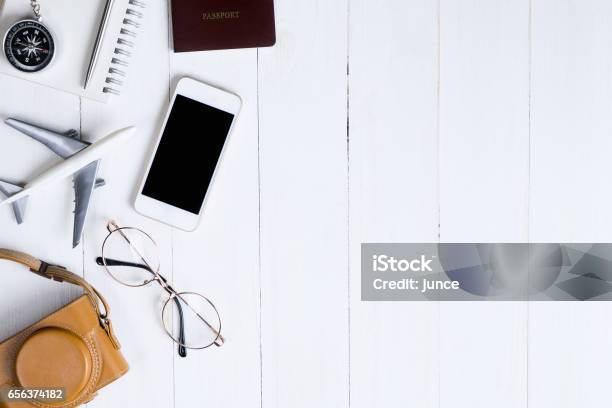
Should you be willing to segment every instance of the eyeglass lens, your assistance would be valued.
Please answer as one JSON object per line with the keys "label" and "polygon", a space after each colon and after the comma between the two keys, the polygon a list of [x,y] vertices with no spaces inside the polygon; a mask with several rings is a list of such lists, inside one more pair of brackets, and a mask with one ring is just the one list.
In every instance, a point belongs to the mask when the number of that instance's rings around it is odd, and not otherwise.
{"label": "eyeglass lens", "polygon": [[[123,228],[114,231],[107,238],[104,244],[102,256],[103,260],[108,260],[104,263],[108,272],[114,279],[127,286],[142,286],[152,282],[155,278],[160,264],[158,256],[158,250],[155,243],[149,236],[137,229]],[[120,263],[112,262],[117,260],[121,261]],[[134,265],[139,265],[142,267],[134,267]]]}
{"label": "eyeglass lens", "polygon": [[[210,346],[219,340],[221,329],[221,322],[217,311],[212,303],[206,298],[201,295],[194,293],[180,293],[168,300],[162,310],[164,326],[168,333],[177,343],[182,344],[188,348],[199,349]],[[183,325],[177,323],[183,320]]]}

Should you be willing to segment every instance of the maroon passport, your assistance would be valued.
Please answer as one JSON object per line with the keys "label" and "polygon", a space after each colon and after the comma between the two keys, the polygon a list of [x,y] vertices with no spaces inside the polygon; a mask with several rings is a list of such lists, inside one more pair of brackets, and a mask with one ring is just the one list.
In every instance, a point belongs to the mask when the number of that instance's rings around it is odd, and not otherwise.
{"label": "maroon passport", "polygon": [[174,51],[179,52],[258,47],[265,47],[274,45],[276,40],[274,10],[273,0],[172,0],[172,12]]}

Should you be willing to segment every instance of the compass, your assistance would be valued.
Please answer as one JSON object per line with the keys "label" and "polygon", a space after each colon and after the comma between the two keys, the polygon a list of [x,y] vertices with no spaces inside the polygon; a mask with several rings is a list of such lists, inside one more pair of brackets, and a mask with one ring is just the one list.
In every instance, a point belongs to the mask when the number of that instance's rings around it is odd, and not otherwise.
{"label": "compass", "polygon": [[53,59],[55,51],[55,45],[52,34],[41,22],[34,20],[23,20],[16,23],[10,27],[5,36],[4,43],[4,51],[9,63],[17,69],[24,72],[37,72],[43,69],[49,65]]}

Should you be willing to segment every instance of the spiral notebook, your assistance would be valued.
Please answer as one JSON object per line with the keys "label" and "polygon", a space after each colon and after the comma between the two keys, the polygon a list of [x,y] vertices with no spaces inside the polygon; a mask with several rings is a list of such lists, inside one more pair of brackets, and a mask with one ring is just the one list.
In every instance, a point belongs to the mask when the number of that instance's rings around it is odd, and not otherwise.
{"label": "spiral notebook", "polygon": [[[0,50],[0,74],[4,74],[105,103],[110,95],[118,95],[127,78],[129,65],[134,52],[138,37],[138,32],[143,22],[145,0],[114,0],[109,16],[105,34],[101,41],[99,57],[91,79],[86,90],[84,85],[87,72],[106,4],[106,0],[40,0],[43,22],[52,33],[55,39],[56,53],[52,63],[41,71],[34,73],[22,73],[9,64],[4,53]],[[0,0],[0,34],[5,33],[15,22],[32,17],[30,2],[25,0]]]}

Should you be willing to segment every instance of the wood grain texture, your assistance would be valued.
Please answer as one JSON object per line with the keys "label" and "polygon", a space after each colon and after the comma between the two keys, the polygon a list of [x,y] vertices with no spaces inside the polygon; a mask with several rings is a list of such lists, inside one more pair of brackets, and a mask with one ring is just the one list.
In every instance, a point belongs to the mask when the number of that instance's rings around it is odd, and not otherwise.
{"label": "wood grain texture", "polygon": [[85,277],[106,296],[113,310],[113,322],[125,356],[131,368],[125,377],[110,386],[89,404],[89,408],[116,406],[174,407],[174,385],[173,358],[175,351],[173,343],[165,334],[161,321],[161,308],[166,295],[156,283],[144,288],[128,288],[117,283],[100,267],[95,264],[95,258],[101,255],[101,247],[107,232],[105,226],[108,219],[117,219],[122,225],[141,228],[157,240],[162,273],[170,278],[173,274],[171,228],[137,215],[133,209],[133,201],[146,161],[151,153],[154,139],[164,116],[168,101],[169,59],[167,47],[168,30],[166,2],[148,2],[144,23],[140,30],[138,47],[130,63],[130,75],[120,97],[114,98],[107,105],[82,100],[82,125],[84,134],[92,140],[124,126],[134,125],[138,128],[134,139],[126,146],[103,160],[100,175],[109,181],[106,186],[96,191],[85,238]]}
{"label": "wood grain texture", "polygon": [[[27,222],[17,227],[8,208],[0,207],[0,247],[15,248],[81,273],[109,299],[116,331],[132,369],[124,378],[105,389],[88,407],[347,407],[600,407],[610,403],[604,369],[612,364],[611,331],[605,303],[365,303],[360,301],[360,242],[396,241],[525,242],[610,242],[610,195],[604,186],[610,172],[612,85],[612,6],[606,0],[403,0],[314,0],[307,2],[276,0],[278,43],[274,48],[176,54],[171,53],[167,0],[148,2],[146,21],[123,96],[103,105],[9,78],[0,77],[0,119],[15,116],[60,130],[78,128],[90,142],[124,125],[137,124],[139,131],[132,144],[103,161],[101,175],[109,184],[96,192],[82,249],[70,250],[73,190],[69,179],[30,199]],[[182,233],[134,213],[132,200],[175,85],[181,76],[191,76],[241,95],[244,107],[220,169],[199,231]],[[147,230],[158,242],[163,273],[180,289],[205,293],[220,309],[228,342],[224,348],[190,352],[187,359],[178,358],[173,343],[164,334],[159,313],[165,295],[157,287],[130,289],[113,282],[95,262],[105,235],[105,222],[110,218]],[[67,303],[79,293],[69,286],[43,280],[3,261],[0,291],[0,339],[11,335]],[[0,124],[0,178],[24,182],[59,160],[42,147]]]}
{"label": "wood grain texture", "polygon": [[[3,121],[10,116],[62,131],[79,127],[79,102],[77,97],[57,93],[17,79],[1,76],[0,81],[0,94],[12,96],[0,98],[0,179],[21,184],[32,179],[60,160],[57,156],[40,144],[5,125]],[[0,247],[24,251],[38,258],[62,264],[78,272],[82,269],[82,251],[72,249],[72,227],[72,212],[74,195],[70,178],[43,189],[29,199],[25,222],[17,226],[10,206],[0,207]],[[2,282],[0,289],[0,342],[61,307],[78,295],[80,290],[67,284],[52,283],[31,273],[23,267],[2,260]],[[62,110],[48,109],[55,104],[62,105]],[[47,237],[54,237],[55,244],[51,245]],[[62,255],[58,257],[58,248]]]}
{"label": "wood grain texture", "polygon": [[436,242],[438,238],[438,148],[437,144],[438,62],[438,11],[436,2],[417,0],[398,2],[378,2],[374,8],[371,1],[351,1],[349,62],[350,78],[350,259],[351,407],[410,407],[418,400],[418,407],[439,407],[439,382],[438,335],[439,309],[437,302],[361,302],[361,266],[360,243],[365,242]]}
{"label": "wood grain texture", "polygon": [[[535,1],[532,10],[532,51],[531,158],[532,162],[530,238],[536,242],[612,242],[611,196],[605,186],[612,167],[610,159],[612,126],[610,111],[612,104],[612,29],[609,23],[612,16],[612,5],[609,1],[577,1]],[[530,304],[529,323],[530,346],[529,351],[529,404],[535,407],[598,407],[610,405],[612,401],[606,379],[606,368],[612,364],[612,341],[608,303],[579,304],[575,302],[535,303]]]}
{"label": "wood grain texture", "polygon": [[[440,5],[440,238],[443,242],[520,242],[528,239],[529,121],[529,1],[443,1]],[[526,305],[522,303],[474,303],[461,302],[441,304],[440,341],[440,359],[441,363],[440,400],[442,407],[468,406],[473,407],[525,407],[527,400],[527,356]]]}
{"label": "wood grain texture", "polygon": [[267,407],[347,407],[349,398],[347,258],[348,239],[347,224],[347,84],[347,4],[345,0],[331,2],[322,0],[301,3],[288,0],[275,1],[277,17],[278,42],[274,48],[259,50],[259,82],[261,210],[262,335],[263,380],[263,404]]}
{"label": "wood grain texture", "polygon": [[[223,332],[226,342],[222,348],[211,347],[205,350],[191,351],[186,359],[175,356],[175,403],[177,407],[190,407],[197,401],[199,406],[261,407],[259,230],[258,129],[257,106],[257,49],[215,52],[176,54],[171,57],[171,73],[173,85],[181,76],[188,75],[240,95],[243,106],[233,132],[230,137],[208,196],[201,225],[196,233],[173,232],[174,283],[179,290],[199,292],[210,298],[218,308],[221,316]],[[207,138],[206,129],[193,128],[193,137]]]}

